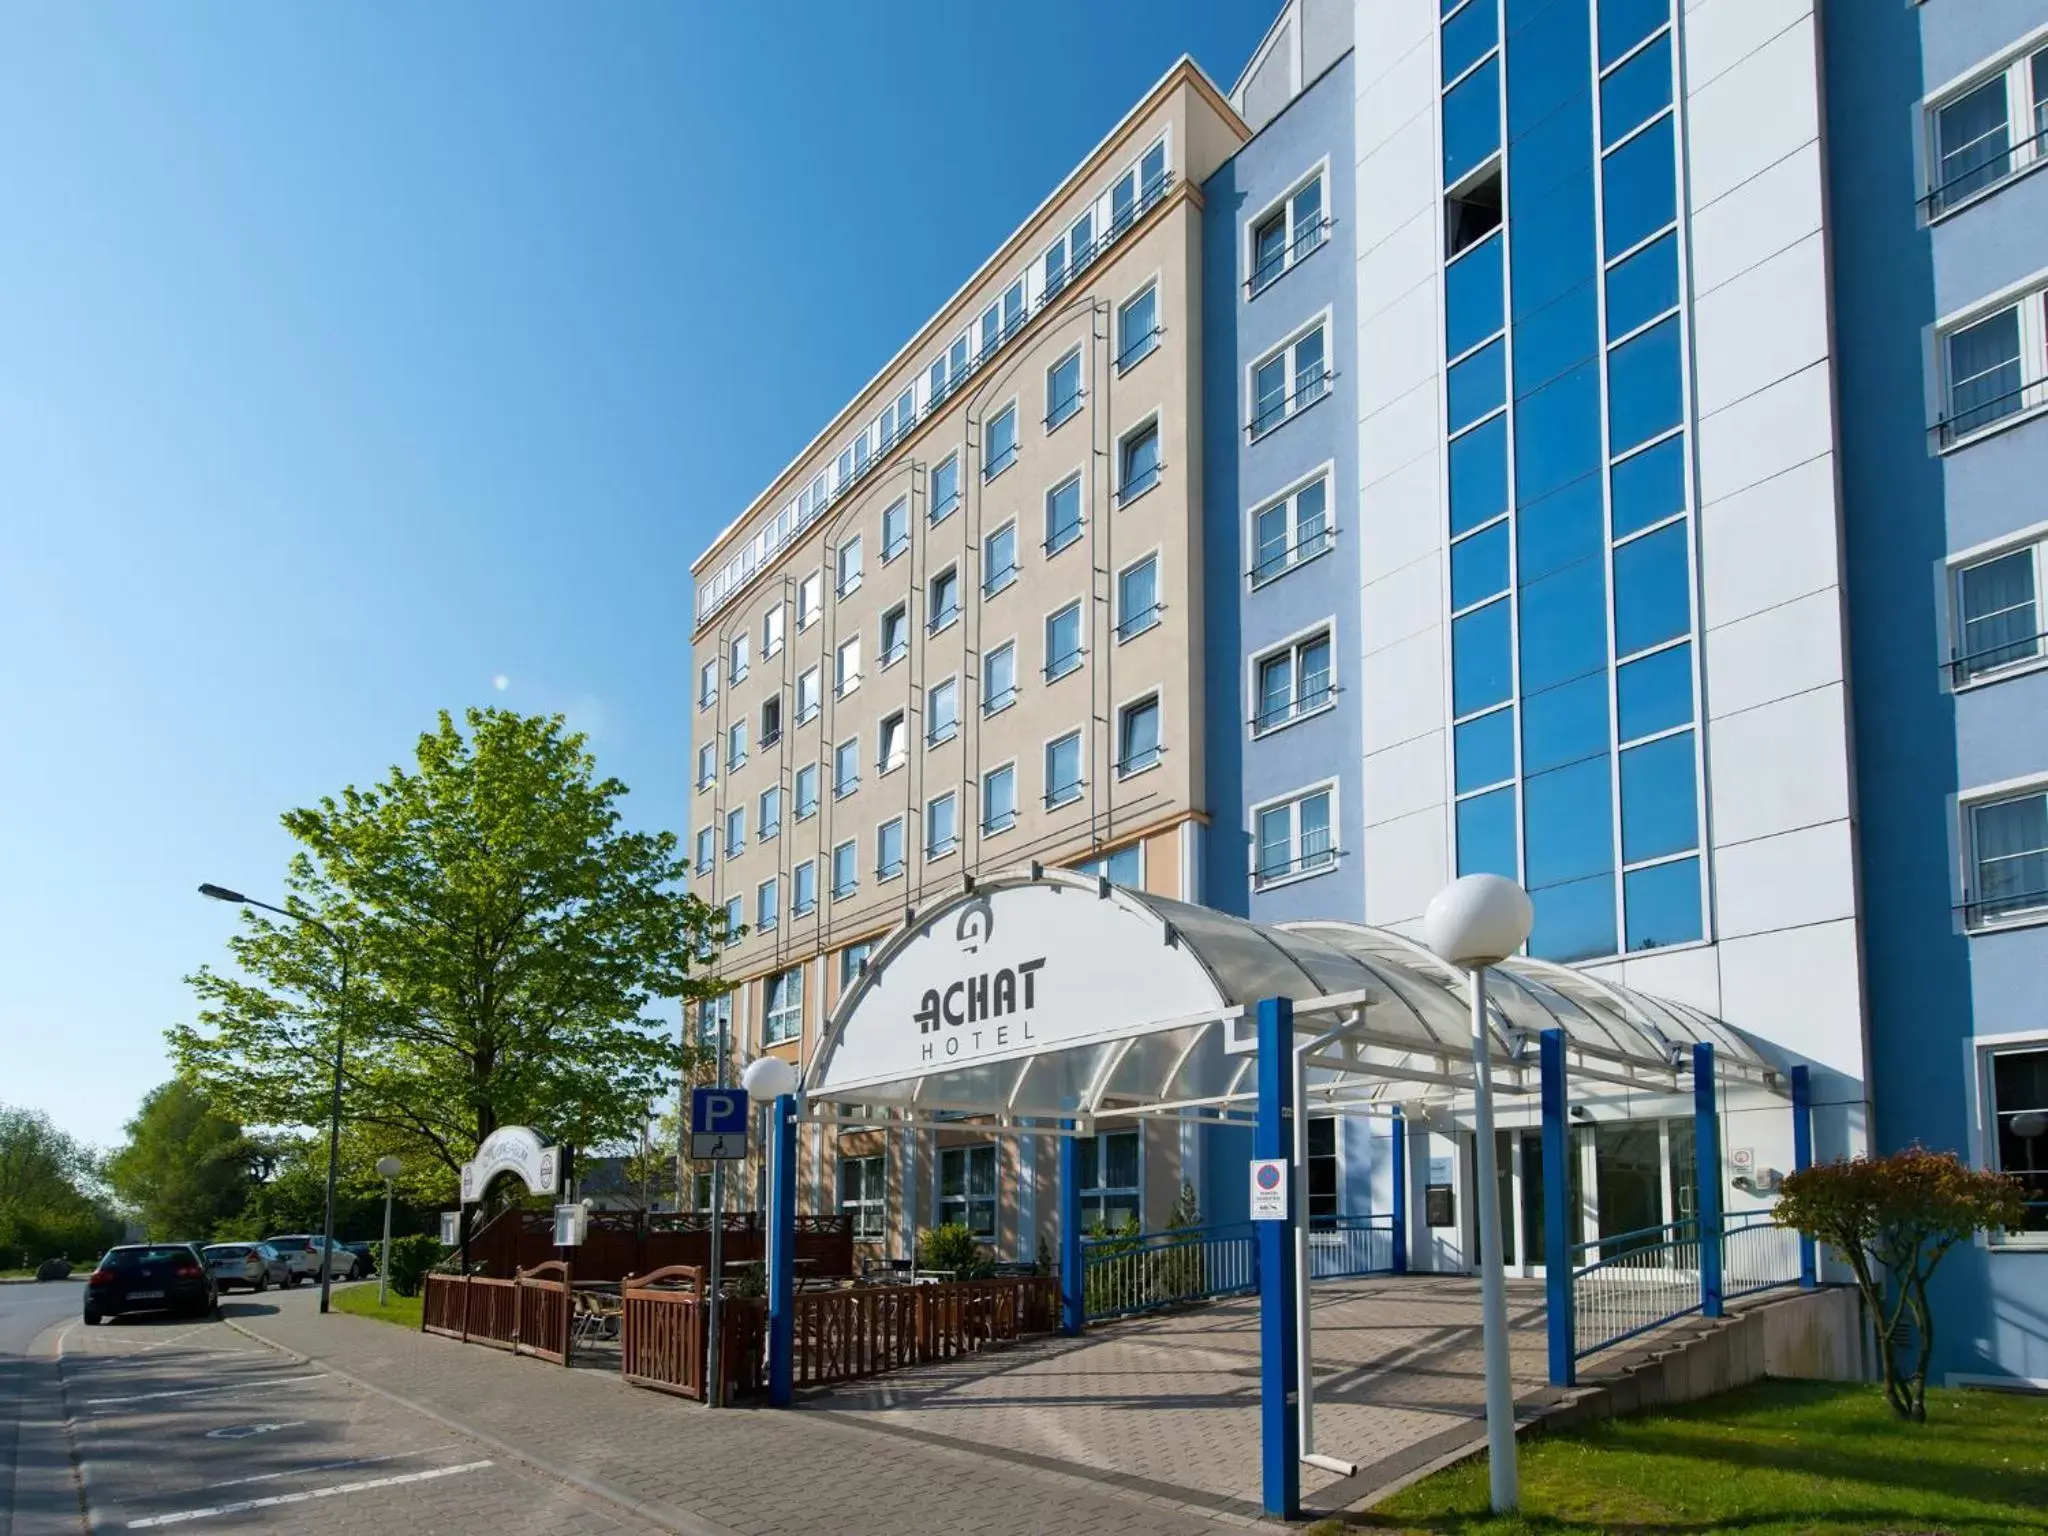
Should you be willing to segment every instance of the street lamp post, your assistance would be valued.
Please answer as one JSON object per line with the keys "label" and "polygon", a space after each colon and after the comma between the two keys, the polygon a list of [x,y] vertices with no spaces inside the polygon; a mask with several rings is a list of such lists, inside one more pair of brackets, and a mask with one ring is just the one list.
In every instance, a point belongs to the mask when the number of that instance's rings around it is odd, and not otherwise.
{"label": "street lamp post", "polygon": [[[1433,898],[1424,916],[1424,938],[1431,951],[1467,972],[1471,1007],[1471,1046],[1474,1074],[1477,1191],[1491,1505],[1495,1513],[1513,1512],[1519,1502],[1513,1391],[1508,1348],[1501,1218],[1491,1096],[1489,1031],[1486,1022],[1485,969],[1518,952],[1532,931],[1533,911],[1529,897],[1518,885],[1500,876],[1481,874],[1459,878]],[[1565,1262],[1567,1255],[1553,1255],[1551,1262]]]}
{"label": "street lamp post", "polygon": [[199,886],[199,894],[233,904],[263,909],[293,919],[322,933],[335,949],[339,964],[339,981],[337,991],[329,1150],[325,1187],[325,1207],[319,1311],[324,1314],[330,1310],[335,1218],[336,1182],[343,1079],[344,1049],[350,967],[348,949],[333,930],[315,918],[249,897],[236,891],[208,883]]}
{"label": "street lamp post", "polygon": [[403,1166],[400,1158],[387,1154],[376,1163],[376,1171],[385,1181],[385,1197],[381,1246],[378,1258],[379,1291],[378,1304],[380,1312],[386,1304],[388,1292],[388,1270],[391,1241],[393,1182],[402,1171]]}

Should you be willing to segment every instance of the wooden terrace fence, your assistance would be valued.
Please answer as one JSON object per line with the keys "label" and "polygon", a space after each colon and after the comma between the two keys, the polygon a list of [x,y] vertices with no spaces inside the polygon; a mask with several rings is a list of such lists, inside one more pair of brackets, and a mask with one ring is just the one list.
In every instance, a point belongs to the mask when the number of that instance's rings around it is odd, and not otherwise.
{"label": "wooden terrace fence", "polygon": [[[566,1364],[569,1356],[569,1331],[571,1323],[570,1285],[567,1266],[553,1261],[510,1279],[432,1273],[426,1277],[422,1313],[422,1331]],[[540,1271],[556,1271],[557,1275],[542,1275]]]}
{"label": "wooden terrace fence", "polygon": [[871,1376],[935,1360],[949,1359],[1028,1334],[1050,1332],[1057,1326],[1059,1299],[1057,1279],[1037,1276],[936,1284],[806,1291],[794,1296],[794,1384],[804,1387]]}
{"label": "wooden terrace fence", "polygon": [[[626,1382],[703,1401],[707,1382],[708,1313],[702,1268],[677,1265],[625,1280],[622,1290],[621,1365]],[[758,1393],[763,1379],[763,1352],[766,1336],[766,1303],[760,1299],[728,1298],[721,1305],[722,1360],[728,1401]]]}

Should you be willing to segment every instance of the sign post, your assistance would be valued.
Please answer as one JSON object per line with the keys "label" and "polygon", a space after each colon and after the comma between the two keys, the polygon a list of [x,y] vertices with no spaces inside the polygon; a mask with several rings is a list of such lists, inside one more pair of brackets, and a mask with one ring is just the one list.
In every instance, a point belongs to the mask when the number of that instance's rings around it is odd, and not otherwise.
{"label": "sign post", "polygon": [[711,1160],[711,1216],[709,1236],[709,1280],[707,1300],[706,1404],[713,1407],[723,1406],[724,1365],[721,1348],[724,1190],[725,1164],[746,1156],[748,1096],[744,1089],[726,1087],[726,1030],[723,1021],[717,1023],[715,1087],[692,1089],[690,1131],[691,1158]]}

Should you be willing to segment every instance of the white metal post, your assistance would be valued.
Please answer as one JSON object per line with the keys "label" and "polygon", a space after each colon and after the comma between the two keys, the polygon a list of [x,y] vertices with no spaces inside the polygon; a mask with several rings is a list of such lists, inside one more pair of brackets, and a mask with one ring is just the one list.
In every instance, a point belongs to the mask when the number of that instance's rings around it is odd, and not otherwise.
{"label": "white metal post", "polygon": [[1468,972],[1471,1001],[1472,1053],[1475,1076],[1475,1118],[1485,1374],[1491,1506],[1496,1513],[1512,1512],[1518,1505],[1518,1472],[1514,1422],[1514,1400],[1508,1343],[1497,1162],[1491,1101],[1490,1052],[1486,1019],[1485,966],[1472,966]]}
{"label": "white metal post", "polygon": [[379,1253],[378,1273],[379,1279],[378,1306],[380,1311],[386,1306],[391,1243],[393,1180],[387,1176],[385,1182],[386,1186],[381,1247]]}

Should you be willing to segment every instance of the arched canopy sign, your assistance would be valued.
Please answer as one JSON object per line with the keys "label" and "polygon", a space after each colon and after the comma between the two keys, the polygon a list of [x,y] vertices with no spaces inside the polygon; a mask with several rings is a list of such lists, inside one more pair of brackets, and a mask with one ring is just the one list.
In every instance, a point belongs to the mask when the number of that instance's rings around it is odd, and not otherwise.
{"label": "arched canopy sign", "polygon": [[527,1127],[513,1126],[496,1129],[481,1143],[474,1158],[461,1167],[461,1203],[477,1203],[496,1177],[507,1172],[518,1175],[529,1191],[539,1196],[557,1192],[560,1163],[559,1147],[544,1145],[537,1133]]}

